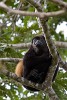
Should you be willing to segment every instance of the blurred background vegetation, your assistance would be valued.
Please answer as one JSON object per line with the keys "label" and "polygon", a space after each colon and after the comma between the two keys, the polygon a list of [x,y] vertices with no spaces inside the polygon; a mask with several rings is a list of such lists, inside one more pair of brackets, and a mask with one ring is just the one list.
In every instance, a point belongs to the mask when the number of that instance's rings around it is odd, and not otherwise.
{"label": "blurred background vegetation", "polygon": [[[23,58],[24,54],[27,50],[28,49],[15,49],[10,47],[9,49],[8,44],[25,43],[31,42],[31,41],[34,36],[42,34],[42,30],[38,23],[38,18],[34,17],[27,16],[23,16],[11,14],[0,8],[0,58],[10,57],[15,58]],[[46,97],[42,92],[36,92],[34,93],[27,90],[23,88],[23,86],[15,81],[6,77],[7,76],[1,75],[0,76],[0,80],[3,82],[0,82],[0,100],[49,100],[47,95]],[[60,68],[55,81],[53,84],[53,87],[58,96],[59,96],[60,100],[67,100],[67,75],[66,71],[61,68]],[[59,33],[56,32],[57,26],[64,22],[67,22],[67,16],[65,15],[57,17],[50,17],[48,21],[48,24],[50,28],[50,32],[53,40],[56,41],[66,41],[67,43],[67,38],[63,36],[65,35],[64,34],[61,30]],[[18,0],[6,0],[5,4],[10,7],[14,9],[18,9],[18,6],[20,10],[28,11],[33,12],[35,11],[35,8],[29,4],[29,3],[24,0],[21,0],[24,2],[22,2]],[[43,7],[45,12],[47,12],[56,11],[60,9],[57,5],[51,2],[47,2],[47,4],[46,5],[46,0],[42,0],[41,3],[41,4]],[[64,61],[66,61],[67,59],[67,47],[66,49],[62,48],[57,48]],[[14,72],[14,71],[16,64],[15,62],[4,62],[8,70]],[[7,47],[2,47],[3,43],[6,43],[7,45]],[[67,0],[63,0],[66,1],[67,3]],[[45,8],[46,6],[46,10]],[[0,0],[1,1],[3,0]]]}

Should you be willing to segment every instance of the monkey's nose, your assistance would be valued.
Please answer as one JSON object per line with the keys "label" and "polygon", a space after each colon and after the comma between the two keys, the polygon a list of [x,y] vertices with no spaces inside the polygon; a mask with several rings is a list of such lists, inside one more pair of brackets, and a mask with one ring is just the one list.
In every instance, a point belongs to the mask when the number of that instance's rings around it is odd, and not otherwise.
{"label": "monkey's nose", "polygon": [[38,39],[35,43],[36,46],[42,45],[42,42],[39,40]]}

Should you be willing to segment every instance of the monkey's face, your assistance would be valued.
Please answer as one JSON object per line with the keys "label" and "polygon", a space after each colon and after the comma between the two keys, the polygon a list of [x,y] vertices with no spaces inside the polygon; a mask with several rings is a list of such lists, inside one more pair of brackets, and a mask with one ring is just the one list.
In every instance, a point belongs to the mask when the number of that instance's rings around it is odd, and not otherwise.
{"label": "monkey's face", "polygon": [[32,43],[33,48],[36,53],[40,53],[44,52],[46,44],[46,42],[44,36],[37,36],[33,38]]}

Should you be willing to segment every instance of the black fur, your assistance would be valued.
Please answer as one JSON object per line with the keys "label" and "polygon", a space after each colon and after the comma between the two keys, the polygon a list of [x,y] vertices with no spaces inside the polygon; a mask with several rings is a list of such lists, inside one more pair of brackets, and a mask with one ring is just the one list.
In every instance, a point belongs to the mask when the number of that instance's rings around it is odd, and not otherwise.
{"label": "black fur", "polygon": [[[51,66],[52,58],[51,54],[50,53],[47,45],[45,40],[44,36],[38,36],[34,38],[33,38],[31,46],[27,53],[25,55],[23,60],[24,66],[24,72],[23,77],[35,83],[39,83],[39,84],[43,83],[43,82],[45,79],[48,72],[49,67]],[[37,89],[29,87],[30,86],[25,86],[26,88],[32,91],[37,91]],[[53,79],[54,81],[55,76]]]}

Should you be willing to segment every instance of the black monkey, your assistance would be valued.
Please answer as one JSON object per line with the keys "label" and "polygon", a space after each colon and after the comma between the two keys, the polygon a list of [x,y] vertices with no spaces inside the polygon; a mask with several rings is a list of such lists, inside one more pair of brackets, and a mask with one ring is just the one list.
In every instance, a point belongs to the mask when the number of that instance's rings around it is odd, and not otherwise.
{"label": "black monkey", "polygon": [[[50,66],[51,68],[52,58],[52,57],[50,53],[45,39],[44,36],[40,35],[42,36],[37,36],[32,39],[32,42],[30,48],[25,55],[23,59],[23,61],[20,61],[17,66],[16,69],[15,73],[19,76],[22,76],[27,79],[35,83],[43,84],[42,83],[44,82],[49,69]],[[25,86],[26,88],[32,91],[39,91],[37,89],[27,86]],[[54,81],[56,75],[58,70],[58,67],[57,67],[54,75],[52,81]]]}

